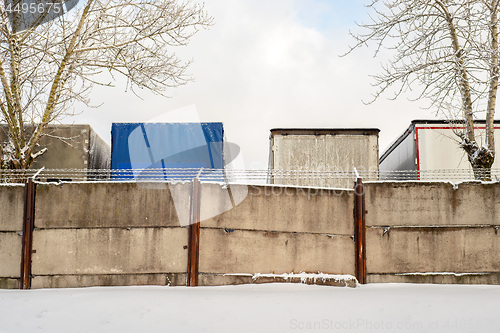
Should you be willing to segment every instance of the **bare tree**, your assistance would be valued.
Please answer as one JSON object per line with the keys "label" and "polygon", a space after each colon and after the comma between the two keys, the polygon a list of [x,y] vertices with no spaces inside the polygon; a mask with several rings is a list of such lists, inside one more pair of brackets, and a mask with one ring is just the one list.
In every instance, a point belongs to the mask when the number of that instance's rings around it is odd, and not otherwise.
{"label": "bare tree", "polygon": [[[374,100],[389,88],[394,89],[395,98],[412,88],[421,89],[417,98],[426,98],[431,102],[430,106],[443,113],[452,122],[456,124],[456,133],[460,138],[460,147],[464,149],[477,179],[491,180],[491,169],[495,156],[494,129],[494,117],[498,85],[499,65],[498,32],[499,0],[373,0],[369,5],[375,12],[370,23],[360,25],[363,30],[361,34],[352,34],[358,42],[349,50],[351,51],[373,41],[377,45],[375,56],[383,46],[394,51],[394,56],[378,75],[374,76],[376,84],[379,88],[374,96]],[[480,142],[474,132],[474,123],[478,116],[486,114],[486,125],[485,142]]]}
{"label": "bare tree", "polygon": [[[176,47],[186,45],[199,29],[211,25],[212,19],[206,12],[203,6],[186,1],[170,0],[83,0],[72,11],[62,15],[54,14],[74,6],[79,0],[4,0],[0,5],[0,113],[0,121],[5,122],[8,128],[8,142],[0,145],[0,168],[23,169],[29,168],[35,158],[44,151],[38,146],[48,124],[71,112],[72,103],[78,101],[90,105],[89,94],[93,85],[109,85],[109,75],[105,77],[100,73],[124,76],[130,89],[143,88],[162,95],[167,88],[182,85],[191,79],[185,72],[189,63],[178,58],[172,50]],[[27,16],[30,11],[36,16]]]}

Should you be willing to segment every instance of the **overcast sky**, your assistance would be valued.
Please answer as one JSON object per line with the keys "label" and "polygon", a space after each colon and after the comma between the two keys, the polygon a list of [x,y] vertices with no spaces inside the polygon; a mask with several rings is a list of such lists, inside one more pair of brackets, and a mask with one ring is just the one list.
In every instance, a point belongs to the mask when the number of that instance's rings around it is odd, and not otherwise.
{"label": "overcast sky", "polygon": [[385,96],[372,104],[364,105],[374,91],[369,75],[379,71],[381,59],[373,59],[373,48],[360,49],[346,57],[340,57],[353,41],[348,31],[357,29],[355,22],[366,22],[370,10],[362,6],[367,0],[206,0],[206,9],[215,19],[214,26],[197,34],[189,46],[177,52],[194,62],[188,71],[196,80],[188,85],[168,90],[169,99],[141,91],[142,101],[119,84],[116,88],[95,88],[91,97],[95,104],[103,103],[99,109],[86,109],[77,105],[77,110],[82,112],[79,116],[67,118],[63,122],[88,123],[109,143],[112,122],[142,122],[183,107],[197,112],[201,121],[223,121],[227,140],[240,145],[247,168],[267,169],[269,132],[273,128],[299,127],[304,128],[324,128],[363,127],[380,129],[380,153],[408,127],[412,119],[436,118],[432,112],[422,109],[424,102],[411,102],[404,98],[392,102]]}

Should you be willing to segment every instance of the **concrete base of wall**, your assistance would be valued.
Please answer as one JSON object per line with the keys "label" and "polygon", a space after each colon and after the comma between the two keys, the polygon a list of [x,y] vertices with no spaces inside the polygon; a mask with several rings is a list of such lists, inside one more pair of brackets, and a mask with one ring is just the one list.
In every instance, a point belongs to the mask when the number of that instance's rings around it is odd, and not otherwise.
{"label": "concrete base of wall", "polygon": [[186,286],[186,273],[165,273],[163,274],[113,274],[91,275],[64,275],[42,276],[35,276],[32,281],[32,289],[51,288],[66,288],[102,286],[127,286],[150,285],[155,285]]}
{"label": "concrete base of wall", "polygon": [[[32,289],[53,288],[75,288],[101,286],[131,286],[148,285],[171,286],[186,286],[186,273],[166,273],[164,274],[129,274],[109,275],[105,274],[99,275],[65,275],[35,276],[32,280]],[[308,280],[303,282],[297,277],[286,279],[279,277],[259,277],[255,279],[250,275],[229,275],[221,274],[201,273],[199,276],[199,286],[215,286],[249,284],[276,283],[299,283],[345,287],[357,287],[357,280],[342,280],[326,279]],[[19,280],[13,279],[0,278],[0,289],[15,289],[19,288]]]}
{"label": "concrete base of wall", "polygon": [[316,280],[311,279],[303,282],[297,277],[286,279],[282,277],[259,277],[254,279],[251,275],[216,274],[204,273],[199,275],[199,285],[203,286],[234,285],[245,284],[281,283],[301,283],[313,285],[323,285],[343,287],[351,287],[353,288],[357,286],[357,282],[355,279],[349,280],[342,280],[326,279],[324,280],[320,278]]}
{"label": "concrete base of wall", "polygon": [[20,285],[20,279],[1,277],[0,278],[0,289],[19,289]]}
{"label": "concrete base of wall", "polygon": [[368,274],[367,279],[367,283],[418,283],[441,284],[479,284],[500,285],[500,273],[473,274],[473,273],[464,275],[456,274],[427,274],[423,273],[421,274],[404,275],[398,274]]}

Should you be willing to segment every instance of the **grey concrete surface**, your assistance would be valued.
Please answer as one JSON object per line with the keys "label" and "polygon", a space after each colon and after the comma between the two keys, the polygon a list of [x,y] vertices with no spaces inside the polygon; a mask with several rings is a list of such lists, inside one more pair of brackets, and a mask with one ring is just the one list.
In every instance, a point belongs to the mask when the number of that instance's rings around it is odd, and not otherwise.
{"label": "grey concrete surface", "polygon": [[12,186],[0,185],[0,231],[22,231],[22,225],[24,202],[24,185],[16,185]]}
{"label": "grey concrete surface", "polygon": [[270,186],[231,186],[231,194],[239,199],[246,190],[246,197],[237,205],[233,209],[226,189],[216,184],[203,184],[201,210],[202,216],[215,216],[201,222],[201,227],[227,228],[238,229],[295,232],[323,233],[343,235],[353,235],[353,190],[328,190],[324,189]]}
{"label": "grey concrete surface", "polygon": [[199,286],[211,286],[228,285],[251,284],[274,283],[299,283],[345,287],[356,287],[356,280],[343,281],[339,281],[331,279],[327,280],[320,279],[314,280],[301,281],[300,278],[295,278],[285,279],[281,277],[259,277],[255,279],[251,276],[215,274],[200,274],[199,281]]}
{"label": "grey concrete surface", "polygon": [[20,279],[17,279],[0,277],[0,289],[19,289],[20,285]]}
{"label": "grey concrete surface", "polygon": [[206,229],[201,228],[200,233],[200,272],[211,273],[292,273],[308,272],[313,273],[318,272],[336,274],[354,274],[354,242],[349,236],[332,237],[327,235],[253,231],[238,230]]}
{"label": "grey concrete surface", "polygon": [[187,232],[187,228],[133,228],[129,230],[114,228],[100,228],[98,229],[55,229],[35,230],[33,248],[36,252],[33,256],[33,266],[32,270],[34,275],[121,274],[138,274],[151,273],[186,272],[187,254]]}
{"label": "grey concrete surface", "polygon": [[140,183],[69,183],[58,185],[37,185],[35,227],[40,228],[84,228],[107,227],[121,227],[180,226],[176,209],[189,210],[187,202],[182,205],[175,205],[169,187],[173,186],[189,195],[189,184],[166,185],[162,183],[162,188],[149,188]]}
{"label": "grey concrete surface", "polygon": [[413,283],[448,284],[487,284],[496,285],[500,284],[500,273],[492,273],[476,274],[470,273],[472,274],[431,274],[409,275],[383,274],[367,274],[367,283]]}
{"label": "grey concrete surface", "polygon": [[[38,184],[36,196],[33,266],[34,288],[105,285],[164,284],[168,277],[173,285],[184,285],[187,265],[188,230],[180,220],[179,211],[185,220],[189,215],[189,198],[191,185],[183,183],[149,187],[143,183],[78,183],[59,185]],[[246,283],[249,277],[228,277],[220,274],[291,273],[307,273],[354,274],[353,209],[354,192],[273,186],[231,186],[231,192],[217,184],[202,184],[200,246],[200,285]],[[500,225],[497,211],[500,207],[500,184],[460,184],[456,190],[448,183],[367,183],[366,187],[367,267],[369,282],[500,283]],[[22,216],[24,188],[1,186],[0,191],[0,204],[5,213],[0,216],[0,264],[0,288],[17,286],[20,272]],[[397,275],[403,273],[429,273],[452,272],[458,275],[442,274]]]}
{"label": "grey concrete surface", "polygon": [[492,184],[480,184],[466,183],[458,185],[458,189],[454,189],[452,184],[433,182],[429,183],[405,182],[382,182],[365,184],[366,202],[366,226],[434,226],[457,225],[500,225],[500,183]]}
{"label": "grey concrete surface", "polygon": [[59,275],[35,276],[32,281],[32,289],[51,288],[68,288],[100,286],[123,286],[146,285],[160,285],[181,286],[186,285],[186,273],[164,273],[160,274],[112,274],[90,275]]}
{"label": "grey concrete surface", "polygon": [[20,277],[20,273],[22,242],[21,236],[16,232],[0,232],[0,277]]}
{"label": "grey concrete surface", "polygon": [[429,228],[391,229],[384,234],[384,228],[368,228],[366,236],[367,260],[367,271],[372,274],[381,273],[445,272],[468,273],[500,272],[500,234],[493,228],[476,228],[464,227],[462,228]]}

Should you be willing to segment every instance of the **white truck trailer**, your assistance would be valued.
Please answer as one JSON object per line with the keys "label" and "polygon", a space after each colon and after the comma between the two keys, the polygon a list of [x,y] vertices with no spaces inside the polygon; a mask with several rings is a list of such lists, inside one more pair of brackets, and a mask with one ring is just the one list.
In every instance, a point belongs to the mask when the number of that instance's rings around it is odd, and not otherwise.
{"label": "white truck trailer", "polygon": [[[454,133],[464,126],[440,120],[414,120],[405,132],[391,144],[387,150],[380,156],[380,171],[382,176],[385,171],[401,171],[401,179],[412,179],[428,180],[440,178],[445,179],[448,174],[450,179],[457,179],[455,172],[469,170],[472,176],[472,170],[465,151],[459,147],[460,138]],[[475,134],[480,145],[485,145],[485,121],[476,121]],[[500,152],[500,121],[495,121],[495,151]],[[496,158],[492,168],[500,168],[500,158]],[[403,173],[403,171],[415,171],[408,173]]]}
{"label": "white truck trailer", "polygon": [[[271,178],[270,183],[278,184],[308,186],[352,188],[354,180],[352,175],[342,177],[342,173],[353,173],[354,168],[360,171],[378,171],[378,139],[379,129],[370,128],[366,129],[314,129],[280,128],[271,130],[270,143],[269,168],[278,175]],[[288,171],[293,171],[290,177],[286,177]]]}

